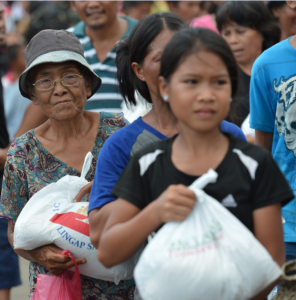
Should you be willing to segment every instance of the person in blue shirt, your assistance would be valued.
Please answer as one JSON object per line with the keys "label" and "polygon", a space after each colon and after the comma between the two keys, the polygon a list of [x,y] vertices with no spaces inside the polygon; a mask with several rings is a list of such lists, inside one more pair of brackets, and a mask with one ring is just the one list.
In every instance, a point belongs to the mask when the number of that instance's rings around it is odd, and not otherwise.
{"label": "person in blue shirt", "polygon": [[[136,26],[128,38],[121,42],[118,47],[116,62],[118,70],[117,75],[121,92],[125,100],[130,104],[136,104],[135,95],[136,90],[148,103],[153,103],[153,108],[148,114],[141,118],[141,117],[109,138],[105,143],[100,153],[90,197],[89,210],[90,234],[91,241],[97,249],[101,233],[113,207],[116,197],[111,194],[112,190],[130,159],[137,151],[154,142],[164,140],[177,134],[179,130],[177,122],[168,105],[163,100],[159,92],[158,85],[158,77],[160,69],[160,63],[162,52],[175,33],[185,26],[184,22],[176,15],[169,13],[156,13],[140,21]],[[235,125],[224,120],[220,125],[221,131],[231,134],[245,141],[247,140],[241,130]]]}
{"label": "person in blue shirt", "polygon": [[[295,67],[296,61],[296,36],[293,36],[264,51],[261,55],[255,62],[252,71],[250,91],[250,125],[255,131],[256,138],[255,143],[264,147],[269,150],[288,181],[295,195],[296,189],[296,103],[296,71]],[[282,212],[284,232],[284,238],[286,250],[286,261],[291,260],[296,258],[296,198],[282,208]],[[296,9],[296,1],[286,1],[291,8]]]}

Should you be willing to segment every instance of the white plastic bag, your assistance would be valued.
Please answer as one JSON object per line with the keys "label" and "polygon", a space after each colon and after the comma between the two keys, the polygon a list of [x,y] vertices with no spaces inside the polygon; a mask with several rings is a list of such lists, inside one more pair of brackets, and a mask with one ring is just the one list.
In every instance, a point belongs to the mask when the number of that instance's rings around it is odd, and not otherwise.
{"label": "white plastic bag", "polygon": [[[115,282],[117,285],[120,280],[133,278],[133,271],[141,252],[142,248],[129,260],[121,264],[108,269],[103,266],[97,259],[97,251],[91,243],[89,235],[89,226],[87,214],[89,202],[84,202],[72,203],[74,198],[83,186],[88,183],[85,177],[90,167],[93,155],[89,152],[86,157],[81,175],[81,177],[67,175],[56,182],[48,185],[34,195],[28,202],[20,214],[15,225],[14,234],[14,248],[18,249],[31,250],[35,248],[53,243],[58,247],[64,250],[69,250],[74,258],[82,257],[87,260],[86,264],[79,265],[79,273],[93,278]],[[82,200],[86,201],[86,195]],[[76,271],[73,267],[71,270]]]}
{"label": "white plastic bag", "polygon": [[170,222],[163,226],[144,250],[135,269],[135,280],[141,296],[144,300],[245,300],[252,298],[275,280],[282,274],[281,270],[266,250],[243,224],[217,201],[201,190],[209,183],[216,181],[217,175],[215,171],[211,170],[194,182],[190,187],[195,193],[198,200],[192,212],[184,222]]}

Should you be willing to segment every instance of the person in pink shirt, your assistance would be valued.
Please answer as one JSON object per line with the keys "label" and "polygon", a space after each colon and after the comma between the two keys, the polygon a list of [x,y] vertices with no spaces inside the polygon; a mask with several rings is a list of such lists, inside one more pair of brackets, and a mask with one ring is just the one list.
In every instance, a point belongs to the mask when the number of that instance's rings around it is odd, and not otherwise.
{"label": "person in pink shirt", "polygon": [[194,19],[192,21],[190,24],[190,27],[198,27],[210,29],[218,34],[220,34],[217,28],[215,18],[215,14],[217,9],[220,4],[224,2],[225,1],[213,1],[210,5],[208,9],[208,14],[205,15]]}

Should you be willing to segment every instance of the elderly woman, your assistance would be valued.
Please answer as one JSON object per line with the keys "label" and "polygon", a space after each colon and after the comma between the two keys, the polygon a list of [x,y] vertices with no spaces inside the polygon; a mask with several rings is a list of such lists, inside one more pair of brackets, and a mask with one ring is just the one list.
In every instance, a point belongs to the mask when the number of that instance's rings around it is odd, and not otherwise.
{"label": "elderly woman", "polygon": [[[87,101],[97,90],[101,84],[101,80],[91,69],[84,57],[83,49],[78,39],[71,33],[61,30],[45,30],[34,36],[24,52],[27,68],[19,79],[19,87],[23,96],[29,98],[35,105],[39,105],[42,110],[49,118],[46,123],[16,139],[9,150],[5,167],[1,200],[0,205],[0,217],[9,219],[8,236],[12,246],[14,225],[22,209],[32,196],[48,184],[55,182],[67,174],[80,176],[85,156],[90,150],[94,158],[86,179],[92,182],[98,156],[102,146],[110,134],[128,124],[121,114],[87,112],[83,109]],[[34,294],[38,274],[60,274],[74,265],[66,256],[59,254],[62,250],[53,245],[47,245],[31,251],[16,250],[17,254],[30,261],[30,297]],[[83,300],[106,299],[133,299],[134,280],[121,281],[119,285],[87,277],[81,275]],[[77,258],[77,264],[85,264],[85,258]]]}

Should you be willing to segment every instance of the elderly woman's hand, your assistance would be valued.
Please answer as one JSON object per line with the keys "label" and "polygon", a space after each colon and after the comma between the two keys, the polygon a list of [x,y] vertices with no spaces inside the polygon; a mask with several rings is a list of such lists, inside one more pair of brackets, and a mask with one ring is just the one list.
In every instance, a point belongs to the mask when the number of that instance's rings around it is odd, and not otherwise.
{"label": "elderly woman's hand", "polygon": [[[49,245],[41,247],[40,247],[36,249],[28,251],[31,257],[37,262],[48,270],[51,274],[55,275],[63,273],[67,270],[74,266],[74,262],[71,259],[64,255],[63,255],[59,253],[63,250],[53,245]],[[77,265],[83,264],[87,261],[83,258],[77,258],[76,261]]]}
{"label": "elderly woman's hand", "polygon": [[91,181],[91,182],[87,184],[83,187],[81,188],[79,192],[76,196],[73,201],[74,203],[76,202],[80,202],[83,197],[88,194],[87,200],[89,200],[90,196],[91,189],[93,184],[93,181]]}

